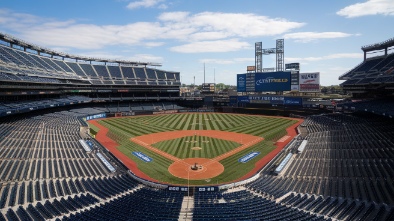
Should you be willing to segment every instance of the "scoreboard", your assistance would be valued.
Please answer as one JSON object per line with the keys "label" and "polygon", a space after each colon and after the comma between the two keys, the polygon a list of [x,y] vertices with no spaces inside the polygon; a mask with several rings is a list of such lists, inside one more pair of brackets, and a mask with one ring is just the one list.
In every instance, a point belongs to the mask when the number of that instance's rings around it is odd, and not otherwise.
{"label": "scoreboard", "polygon": [[311,92],[320,92],[320,72],[306,73],[300,73],[296,70],[297,71],[291,70],[293,71],[271,72],[256,72],[241,74],[237,74],[237,92],[265,92],[288,91]]}
{"label": "scoreboard", "polygon": [[201,92],[205,94],[213,94],[215,91],[215,84],[213,83],[203,83],[202,86],[202,90]]}
{"label": "scoreboard", "polygon": [[284,72],[261,72],[255,73],[237,74],[237,92],[257,92],[280,91],[290,91],[291,87],[291,71],[286,71]]}

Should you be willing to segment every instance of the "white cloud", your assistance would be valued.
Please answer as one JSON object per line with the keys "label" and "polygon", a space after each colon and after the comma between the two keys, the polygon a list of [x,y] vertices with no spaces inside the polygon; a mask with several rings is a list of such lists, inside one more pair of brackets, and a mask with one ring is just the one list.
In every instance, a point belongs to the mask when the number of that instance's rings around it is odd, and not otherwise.
{"label": "white cloud", "polygon": [[138,22],[121,25],[99,25],[91,23],[83,23],[78,20],[59,20],[14,12],[9,10],[0,9],[0,29],[8,31],[23,39],[42,46],[47,47],[92,50],[96,50],[112,46],[133,46],[158,47],[167,44],[176,45],[171,48],[172,51],[185,53],[208,52],[223,52],[240,50],[253,47],[244,38],[278,35],[303,26],[305,23],[294,22],[279,18],[274,18],[253,14],[207,12],[192,14],[188,12],[177,12],[161,13],[155,22]]}
{"label": "white cloud", "polygon": [[[280,18],[271,18],[254,14],[231,13],[209,12],[204,12],[192,15],[185,12],[172,12],[168,13],[163,13],[158,19],[165,22],[166,26],[177,28],[190,28],[197,31],[200,36],[205,34],[216,33],[220,33],[220,35],[230,37],[247,37],[268,36],[272,36],[284,33],[297,28],[304,26],[304,23],[288,21],[288,20]],[[211,35],[209,38],[212,39]]]}
{"label": "white cloud", "polygon": [[79,54],[79,55],[87,57],[99,58],[112,59],[124,59],[123,57],[117,54],[113,54],[105,51],[91,51],[87,52],[83,52]]}
{"label": "white cloud", "polygon": [[142,1],[137,1],[131,2],[126,6],[128,9],[145,8],[151,8],[156,6],[161,9],[165,9],[168,7],[164,4],[159,4],[162,2],[164,2],[164,0],[140,0]]}
{"label": "white cloud", "polygon": [[145,46],[149,48],[162,46],[162,45],[166,44],[163,42],[148,42],[144,43]]}
{"label": "white cloud", "polygon": [[255,60],[253,57],[251,58],[240,58],[222,59],[202,59],[199,61],[200,63],[213,64],[219,64],[223,65],[230,64],[238,64],[247,62],[253,64],[254,64]]}
{"label": "white cloud", "polygon": [[349,18],[364,16],[369,15],[376,15],[380,14],[383,15],[390,16],[394,15],[394,1],[392,0],[368,0],[368,1],[361,3],[357,3],[343,8],[337,12],[338,15],[343,16]]}
{"label": "white cloud", "polygon": [[229,39],[229,40],[207,41],[203,41],[190,43],[178,46],[173,47],[169,50],[182,53],[191,53],[212,52],[223,52],[236,51],[251,47],[249,43],[247,42],[242,42],[237,39]]}
{"label": "white cloud", "polygon": [[338,59],[354,58],[358,59],[363,58],[363,54],[361,53],[336,53],[338,54],[333,54],[324,56],[314,57],[307,57],[301,58],[293,57],[286,57],[285,60],[287,62],[309,62],[325,60]]}
{"label": "white cloud", "polygon": [[162,57],[158,56],[156,56],[148,54],[138,54],[126,59],[127,60],[132,60],[142,62],[156,62],[161,63],[165,60]]}
{"label": "white cloud", "polygon": [[189,16],[190,13],[188,12],[178,11],[180,12],[169,12],[161,14],[158,18],[159,20],[164,21],[177,21],[177,22],[181,21],[185,19]]}
{"label": "white cloud", "polygon": [[296,42],[300,42],[305,43],[313,41],[319,39],[323,39],[342,38],[352,36],[354,35],[352,34],[351,34],[340,32],[296,32],[298,33],[293,33],[285,34],[283,37],[283,38],[288,39],[295,39]]}

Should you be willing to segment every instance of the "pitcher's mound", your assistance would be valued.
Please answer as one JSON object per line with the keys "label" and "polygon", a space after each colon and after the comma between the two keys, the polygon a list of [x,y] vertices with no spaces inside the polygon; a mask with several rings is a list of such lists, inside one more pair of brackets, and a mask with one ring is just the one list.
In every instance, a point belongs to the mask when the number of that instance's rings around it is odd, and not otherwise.
{"label": "pitcher's mound", "polygon": [[[184,179],[197,180],[202,180],[212,178],[217,176],[224,171],[224,166],[217,161],[205,158],[189,158],[178,161],[171,164],[168,169],[171,174],[176,177]],[[193,169],[191,168],[197,166],[198,169]]]}

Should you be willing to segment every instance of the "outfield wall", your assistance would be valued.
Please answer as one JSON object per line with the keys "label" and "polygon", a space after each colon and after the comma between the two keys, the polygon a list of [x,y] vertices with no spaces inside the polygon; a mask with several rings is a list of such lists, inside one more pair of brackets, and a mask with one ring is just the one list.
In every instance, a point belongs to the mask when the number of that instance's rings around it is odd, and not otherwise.
{"label": "outfield wall", "polygon": [[288,117],[292,115],[304,116],[313,115],[324,113],[332,113],[332,111],[325,109],[317,109],[298,107],[290,106],[292,107],[280,106],[272,106],[271,104],[267,105],[257,104],[246,104],[242,107],[225,107],[215,108],[216,112],[230,113],[245,114],[268,115],[269,116],[283,116]]}

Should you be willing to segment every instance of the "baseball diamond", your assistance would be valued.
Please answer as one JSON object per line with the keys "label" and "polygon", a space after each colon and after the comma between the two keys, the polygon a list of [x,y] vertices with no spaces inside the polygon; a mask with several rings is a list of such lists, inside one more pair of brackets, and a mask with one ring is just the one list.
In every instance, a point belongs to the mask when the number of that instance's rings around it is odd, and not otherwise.
{"label": "baseball diamond", "polygon": [[[155,116],[142,116],[115,118],[90,121],[88,122],[99,130],[96,139],[109,149],[112,153],[124,162],[134,174],[148,180],[169,184],[214,185],[231,182],[249,177],[263,167],[274,155],[273,153],[277,152],[297,133],[285,129],[293,128],[302,122],[301,120],[281,117],[274,117],[212,113],[195,113],[191,114],[174,114]],[[149,161],[141,160],[137,155],[131,153],[140,153],[153,160]],[[242,160],[247,154],[254,153],[248,160]],[[201,168],[193,171],[191,167],[196,164]],[[197,147],[199,151],[194,151]]]}

